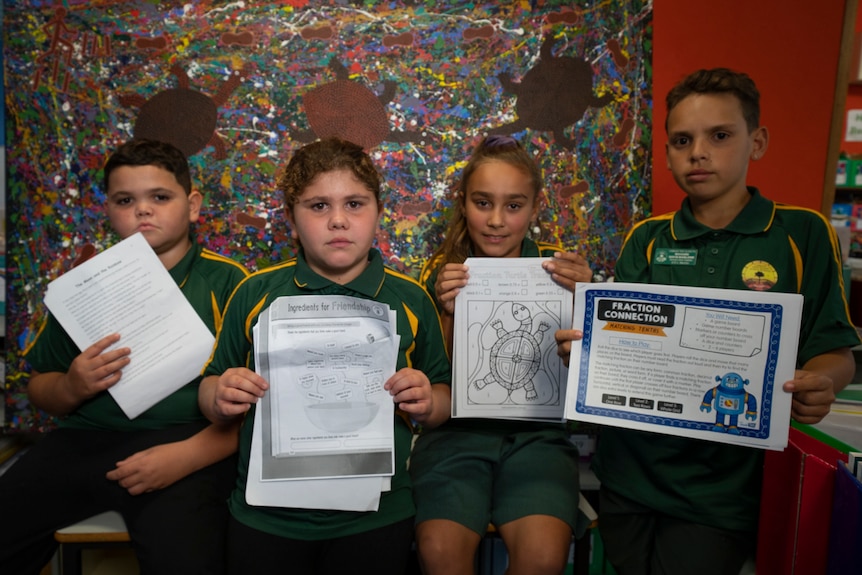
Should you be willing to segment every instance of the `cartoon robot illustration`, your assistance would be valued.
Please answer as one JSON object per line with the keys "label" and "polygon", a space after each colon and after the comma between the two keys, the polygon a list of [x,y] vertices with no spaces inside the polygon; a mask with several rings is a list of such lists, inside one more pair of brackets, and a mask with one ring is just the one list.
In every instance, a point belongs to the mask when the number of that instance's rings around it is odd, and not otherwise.
{"label": "cartoon robot illustration", "polygon": [[490,372],[482,379],[475,382],[478,390],[496,382],[509,391],[524,387],[526,391],[526,399],[535,400],[538,396],[532,378],[540,368],[541,360],[540,344],[546,331],[550,328],[549,324],[543,321],[539,323],[535,333],[531,333],[533,320],[529,309],[520,303],[512,302],[512,316],[520,322],[519,328],[507,333],[499,319],[490,324],[496,331],[498,339],[490,350]]}
{"label": "cartoon robot illustration", "polygon": [[[738,373],[730,372],[722,376],[716,376],[715,380],[720,383],[704,395],[700,410],[709,413],[714,405],[716,412],[716,422],[713,427],[713,431],[723,431],[733,434],[740,434],[737,425],[739,415],[744,412],[746,419],[755,420],[757,416],[757,401],[754,396],[745,391],[744,386],[749,384],[750,380],[744,379]],[[725,416],[729,419],[727,427],[725,425]]]}

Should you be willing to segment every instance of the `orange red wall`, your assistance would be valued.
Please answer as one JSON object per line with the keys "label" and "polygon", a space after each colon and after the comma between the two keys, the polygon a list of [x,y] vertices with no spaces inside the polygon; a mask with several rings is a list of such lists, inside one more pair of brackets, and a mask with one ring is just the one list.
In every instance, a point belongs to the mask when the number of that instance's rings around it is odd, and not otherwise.
{"label": "orange red wall", "polygon": [[[666,114],[664,98],[668,90],[687,73],[697,69],[723,66],[745,71],[755,80],[761,92],[761,123],[769,128],[771,137],[767,154],[749,169],[749,184],[759,187],[766,197],[820,210],[844,12],[844,0],[832,0],[816,2],[798,0],[725,0],[707,3],[688,0],[656,0],[654,6],[653,63],[654,100],[653,135],[653,215],[677,209],[683,197],[666,167],[664,123]],[[862,92],[858,92],[858,107],[862,108]]]}

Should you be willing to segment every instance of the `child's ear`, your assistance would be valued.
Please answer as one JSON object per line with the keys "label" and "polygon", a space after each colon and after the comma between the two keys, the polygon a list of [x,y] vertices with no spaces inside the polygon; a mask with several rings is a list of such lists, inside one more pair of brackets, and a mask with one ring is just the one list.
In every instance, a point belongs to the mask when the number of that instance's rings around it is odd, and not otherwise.
{"label": "child's ear", "polygon": [[768,146],[769,136],[768,129],[764,126],[760,126],[751,133],[752,151],[750,156],[752,160],[760,160],[766,152]]}
{"label": "child's ear", "polygon": [[298,235],[296,231],[295,219],[291,209],[289,206],[285,206],[285,215],[288,222],[290,226],[290,235],[293,240],[298,240]]}
{"label": "child's ear", "polygon": [[188,197],[189,205],[189,220],[192,224],[198,221],[202,204],[202,195],[198,191],[194,190],[190,192]]}

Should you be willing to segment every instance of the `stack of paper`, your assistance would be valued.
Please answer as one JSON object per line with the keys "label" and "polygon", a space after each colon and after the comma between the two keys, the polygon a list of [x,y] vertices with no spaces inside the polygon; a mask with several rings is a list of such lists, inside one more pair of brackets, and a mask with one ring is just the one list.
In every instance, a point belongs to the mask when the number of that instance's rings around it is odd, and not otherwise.
{"label": "stack of paper", "polygon": [[395,312],[384,303],[345,296],[294,296],[278,298],[260,315],[254,329],[254,348],[257,371],[271,386],[256,409],[246,496],[249,504],[270,506],[361,511],[376,510],[381,492],[389,489],[390,479],[394,472],[394,402],[382,385],[395,373],[399,341]]}
{"label": "stack of paper", "polygon": [[559,328],[567,329],[571,326],[573,294],[552,280],[551,275],[542,268],[542,262],[550,258],[469,258],[464,262],[469,268],[469,282],[456,297],[454,321],[452,417],[563,420],[564,394],[567,371],[558,355],[554,334]]}

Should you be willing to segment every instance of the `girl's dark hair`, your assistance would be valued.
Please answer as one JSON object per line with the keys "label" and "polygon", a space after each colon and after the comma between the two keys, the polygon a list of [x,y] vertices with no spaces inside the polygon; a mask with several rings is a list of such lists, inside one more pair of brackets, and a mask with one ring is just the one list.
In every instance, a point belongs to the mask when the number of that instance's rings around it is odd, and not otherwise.
{"label": "girl's dark hair", "polygon": [[110,155],[103,168],[103,185],[107,193],[110,176],[115,169],[125,166],[157,166],[173,174],[179,184],[185,191],[188,196],[192,189],[189,165],[183,152],[171,144],[159,141],[146,139],[133,139],[121,145]]}
{"label": "girl's dark hair", "polygon": [[437,260],[436,266],[441,266],[447,263],[463,263],[471,251],[472,246],[466,224],[465,211],[467,187],[471,176],[479,166],[490,161],[502,161],[520,170],[529,176],[534,193],[534,200],[540,196],[542,189],[542,176],[538,165],[525,149],[512,136],[492,135],[484,138],[474,149],[469,160],[463,170],[457,186],[451,213],[443,242],[433,255],[431,261]]}
{"label": "girl's dark hair", "polygon": [[339,138],[331,137],[303,146],[294,153],[277,181],[277,189],[283,193],[286,206],[292,208],[299,197],[318,175],[336,170],[347,169],[374,194],[376,200],[380,201],[381,189],[381,178],[371,159],[361,146]]}

